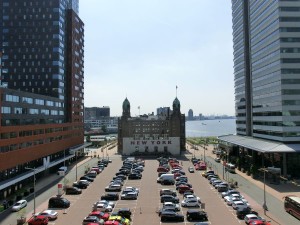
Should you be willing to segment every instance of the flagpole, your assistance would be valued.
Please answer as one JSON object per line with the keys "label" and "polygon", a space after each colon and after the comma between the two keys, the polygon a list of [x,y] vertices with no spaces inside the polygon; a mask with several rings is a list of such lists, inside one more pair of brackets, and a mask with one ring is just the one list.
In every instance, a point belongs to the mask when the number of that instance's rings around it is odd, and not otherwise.
{"label": "flagpole", "polygon": [[178,86],[176,84],[176,99],[177,97],[177,92]]}

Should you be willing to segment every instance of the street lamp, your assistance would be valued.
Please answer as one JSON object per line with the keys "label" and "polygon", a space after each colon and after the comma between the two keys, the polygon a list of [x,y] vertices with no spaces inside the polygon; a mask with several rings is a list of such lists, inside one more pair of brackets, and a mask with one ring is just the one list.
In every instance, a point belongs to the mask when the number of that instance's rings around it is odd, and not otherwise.
{"label": "street lamp", "polygon": [[34,174],[33,177],[34,175],[34,184],[33,189],[34,187],[34,194],[33,192],[34,196],[34,211],[33,213],[35,216],[36,212],[36,187],[34,186],[36,186],[35,182],[36,180],[35,176],[36,172],[36,169],[34,168],[25,167],[26,170],[32,170]]}

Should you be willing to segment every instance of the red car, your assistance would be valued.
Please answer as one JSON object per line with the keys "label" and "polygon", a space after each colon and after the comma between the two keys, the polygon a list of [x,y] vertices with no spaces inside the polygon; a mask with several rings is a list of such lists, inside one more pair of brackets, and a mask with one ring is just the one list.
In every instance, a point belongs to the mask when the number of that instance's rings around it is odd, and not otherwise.
{"label": "red car", "polygon": [[169,169],[164,167],[158,167],[157,170],[157,172],[169,172]]}
{"label": "red car", "polygon": [[113,220],[109,221],[107,221],[103,224],[106,225],[122,225],[120,222]]}
{"label": "red car", "polygon": [[34,216],[29,219],[28,224],[29,225],[47,225],[48,223],[48,219],[49,221],[48,217],[40,215],[36,216]]}
{"label": "red car", "polygon": [[110,215],[111,214],[99,211],[94,211],[90,213],[89,216],[95,216],[99,218],[100,219],[104,219],[102,220],[107,221]]}
{"label": "red car", "polygon": [[271,225],[271,223],[266,221],[265,222],[260,220],[254,220],[250,222],[249,225]]}
{"label": "red car", "polygon": [[194,192],[192,188],[186,185],[179,185],[178,187],[178,191],[181,195],[182,194],[187,191],[191,192],[192,194]]}
{"label": "red car", "polygon": [[207,167],[205,162],[200,162],[199,165],[200,170],[206,170]]}

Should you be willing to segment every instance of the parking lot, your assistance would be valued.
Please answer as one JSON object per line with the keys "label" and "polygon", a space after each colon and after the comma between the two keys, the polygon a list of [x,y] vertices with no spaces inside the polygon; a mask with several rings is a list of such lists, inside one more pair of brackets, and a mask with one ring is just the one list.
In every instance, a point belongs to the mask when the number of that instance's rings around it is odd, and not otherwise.
{"label": "parking lot", "polygon": [[[137,200],[117,200],[113,212],[114,212],[121,208],[130,208],[132,212],[132,223],[130,224],[137,225],[141,224],[154,225],[161,224],[157,211],[161,207],[159,191],[163,188],[175,189],[175,185],[163,186],[156,182],[157,176],[156,170],[158,166],[158,161],[155,159],[146,159],[142,180],[126,180],[123,187],[132,186],[141,189]],[[63,210],[58,210],[59,214],[58,219],[49,223],[51,225],[62,225],[71,223],[75,225],[83,224],[82,223],[83,218],[91,212],[93,203],[100,199],[100,197],[104,192],[105,187],[108,185],[112,178],[122,165],[122,160],[120,156],[113,156],[112,161],[104,171],[98,175],[94,182],[86,189],[85,189],[81,195],[67,195],[66,198],[70,200],[71,204],[70,208]],[[190,173],[188,172],[187,168],[192,165],[186,158],[181,161],[189,181],[193,186],[195,194],[200,197],[202,202],[205,203],[205,211],[207,212],[210,225],[211,224],[224,224],[224,220],[228,224],[244,224],[244,222],[237,219],[232,208],[227,206],[214,188],[210,185],[206,179],[202,177],[200,172]],[[172,223],[168,222],[167,224],[193,224],[196,222],[188,222],[185,218],[185,222],[176,222]],[[180,213],[182,213],[185,217],[187,209],[182,207]],[[179,199],[181,203],[182,196],[178,194]],[[44,203],[45,210],[47,207],[47,203]]]}

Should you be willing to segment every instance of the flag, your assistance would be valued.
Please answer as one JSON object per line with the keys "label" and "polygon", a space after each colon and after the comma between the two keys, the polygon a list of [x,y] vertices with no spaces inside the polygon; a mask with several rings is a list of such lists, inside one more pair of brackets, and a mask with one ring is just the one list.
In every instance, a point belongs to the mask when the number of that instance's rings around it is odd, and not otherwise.
{"label": "flag", "polygon": [[178,89],[178,86],[176,84],[176,89]]}
{"label": "flag", "polygon": [[140,106],[138,106],[138,109],[140,109]]}

